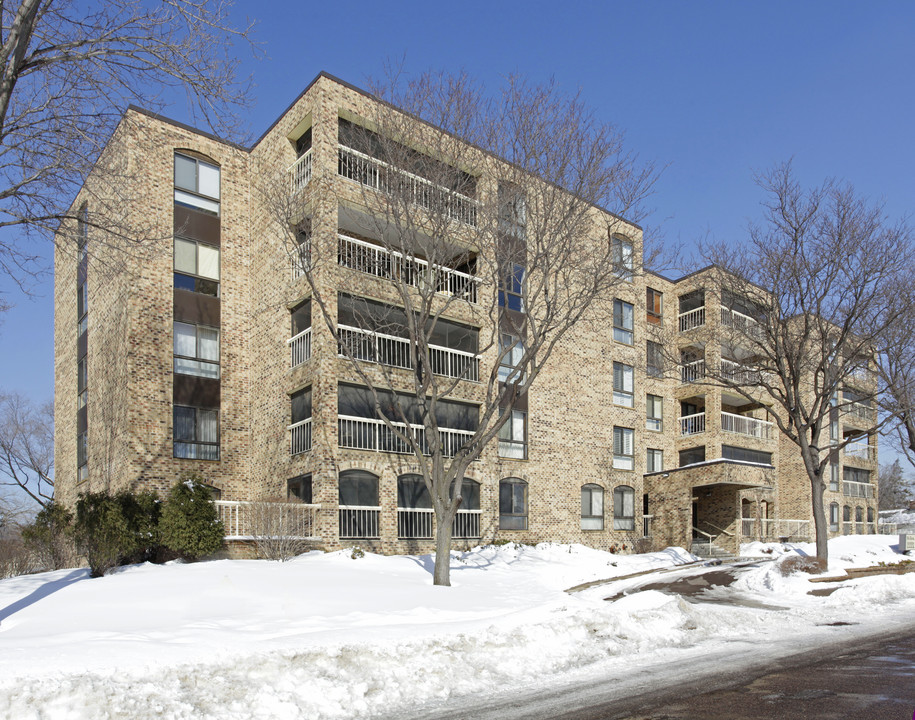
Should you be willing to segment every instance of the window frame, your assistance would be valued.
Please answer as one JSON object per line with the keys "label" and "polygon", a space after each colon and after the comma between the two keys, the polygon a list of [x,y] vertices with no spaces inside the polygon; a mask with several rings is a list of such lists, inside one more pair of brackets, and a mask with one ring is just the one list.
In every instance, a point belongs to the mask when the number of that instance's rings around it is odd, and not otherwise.
{"label": "window frame", "polygon": [[88,401],[88,371],[87,356],[84,356],[77,361],[77,374],[78,410],[86,406]]}
{"label": "window frame", "polygon": [[525,313],[524,290],[527,274],[525,265],[509,260],[501,263],[500,272],[500,283],[498,291],[498,306],[514,312]]}
{"label": "window frame", "polygon": [[[625,470],[629,471],[634,470],[634,438],[635,432],[633,428],[622,426],[613,426],[613,468],[619,470]],[[626,452],[627,448],[627,438],[628,440],[628,453]],[[620,441],[617,440],[619,435]]]}
{"label": "window frame", "polygon": [[829,504],[829,531],[834,532],[838,532],[840,528],[840,518],[839,505],[836,501]]}
{"label": "window frame", "polygon": [[[176,375],[184,375],[219,380],[221,376],[221,333],[220,328],[203,324],[173,321],[173,355],[174,361],[173,370]],[[178,325],[194,328],[195,346],[195,356],[179,354],[177,350],[178,330]],[[201,356],[201,330],[212,331],[216,332],[217,356],[216,361]],[[199,367],[214,366],[216,375],[202,372],[192,372],[193,367],[189,366],[179,369],[179,360],[188,363],[196,363]]]}
{"label": "window frame", "polygon": [[[663,449],[651,448],[646,448],[646,474],[656,472],[664,472],[664,453]],[[654,467],[657,463],[661,467]]]}
{"label": "window frame", "polygon": [[612,367],[613,393],[612,398],[614,405],[630,408],[634,408],[634,366],[613,360]]}
{"label": "window frame", "polygon": [[[220,411],[216,408],[207,408],[177,404],[173,404],[173,410],[172,427],[173,457],[177,459],[212,461],[219,461],[221,454],[221,434]],[[178,437],[178,410],[194,410],[194,440]],[[201,421],[201,414],[207,414],[215,419],[215,441],[201,440],[201,431],[204,426]],[[209,448],[214,449],[213,456],[201,456],[199,448]],[[194,447],[194,452],[190,454],[179,454],[179,446],[185,446],[189,450]]]}
{"label": "window frame", "polygon": [[[663,432],[663,412],[664,400],[663,396],[647,393],[646,396],[646,430],[654,432]],[[655,410],[659,411],[657,415],[652,414]]]}
{"label": "window frame", "polygon": [[497,372],[498,382],[508,383],[510,378],[513,385],[524,381],[524,374],[518,370],[525,351],[522,338],[511,333],[505,332],[499,332],[499,344],[500,362]]}
{"label": "window frame", "polygon": [[[664,371],[663,344],[650,340],[646,340],[646,375],[649,377],[663,377]],[[657,360],[659,364],[652,364],[652,360]]]}
{"label": "window frame", "polygon": [[[513,477],[499,479],[499,530],[519,530],[524,531],[528,530],[528,516],[529,510],[528,483],[521,478]],[[505,486],[511,488],[507,494],[502,491]],[[505,504],[506,494],[509,502]]]}
{"label": "window frame", "polygon": [[[221,294],[221,271],[222,255],[220,246],[176,235],[173,239],[173,280],[175,289],[178,289],[218,298]],[[217,277],[213,278],[199,273],[201,263],[200,261],[201,247],[215,251],[217,255]],[[178,268],[178,256],[177,245],[180,242],[194,245],[194,272]],[[188,287],[187,279],[192,281],[192,287]]]}
{"label": "window frame", "polygon": [[[604,488],[595,483],[587,483],[581,487],[581,507],[580,528],[584,531],[602,531],[604,528]],[[599,505],[599,511],[595,513],[595,498],[597,498],[597,505]]]}
{"label": "window frame", "polygon": [[[634,307],[632,303],[629,303],[619,298],[614,298],[613,303],[613,340],[622,344],[632,346],[634,343]],[[628,328],[626,322],[626,312],[628,308]]]}
{"label": "window frame", "polygon": [[[312,473],[306,473],[287,479],[287,502],[299,501],[305,504],[313,504],[313,477]],[[298,486],[300,492],[296,492],[292,487]],[[306,480],[307,482],[307,494],[304,490]],[[308,500],[301,496],[308,495]]]}
{"label": "window frame", "polygon": [[[178,151],[174,152],[173,169],[174,203],[218,216],[220,215],[221,197],[221,167],[217,164]],[[216,195],[201,191],[201,166],[215,170],[217,186]],[[178,175],[179,157],[182,161],[194,163],[194,188],[179,183]]]}
{"label": "window frame", "polygon": [[[613,491],[613,530],[618,531],[631,531],[635,530],[635,494],[633,487],[626,485],[617,485]],[[627,497],[630,505],[631,514],[625,515]]]}
{"label": "window frame", "polygon": [[646,321],[651,324],[657,325],[661,325],[663,320],[663,293],[650,287],[646,287]]}
{"label": "window frame", "polygon": [[634,276],[634,243],[623,235],[613,234],[610,239],[610,248],[611,260],[615,274],[622,280],[626,282],[633,282]]}
{"label": "window frame", "polygon": [[[528,459],[527,424],[527,411],[512,409],[506,421],[500,428],[498,434],[498,456],[505,459],[524,460]],[[516,424],[520,420],[521,440],[516,435],[519,428]],[[508,431],[504,432],[505,427]],[[520,449],[520,455],[517,454]]]}
{"label": "window frame", "polygon": [[82,483],[88,479],[88,430],[77,434],[77,484]]}

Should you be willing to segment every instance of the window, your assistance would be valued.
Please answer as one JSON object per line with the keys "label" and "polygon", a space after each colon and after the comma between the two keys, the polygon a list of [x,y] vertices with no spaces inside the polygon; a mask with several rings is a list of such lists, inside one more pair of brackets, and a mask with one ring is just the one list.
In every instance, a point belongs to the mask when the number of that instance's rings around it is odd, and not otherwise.
{"label": "window", "polygon": [[829,467],[830,471],[829,486],[829,490],[836,492],[839,490],[839,469],[838,465],[834,463],[830,463]]}
{"label": "window", "polygon": [[736,446],[722,445],[722,458],[739,461],[771,465],[771,453]]}
{"label": "window", "polygon": [[648,394],[646,398],[646,429],[654,431],[663,431],[663,398],[660,396]]}
{"label": "window", "polygon": [[173,410],[174,432],[174,440],[173,453],[176,458],[211,460],[219,460],[219,437],[218,410],[175,405]]}
{"label": "window", "polygon": [[632,282],[634,269],[633,256],[633,246],[632,242],[616,235],[611,238],[611,258],[615,272],[621,279]]}
{"label": "window", "polygon": [[633,445],[633,441],[634,433],[633,429],[615,426],[613,429],[613,466],[616,469],[629,470],[634,470]]}
{"label": "window", "polygon": [[299,157],[303,156],[312,146],[312,128],[308,128],[295,142],[296,155]]}
{"label": "window", "polygon": [[870,483],[870,471],[862,469],[850,467],[845,467],[843,470],[843,479],[845,482]]}
{"label": "window", "polygon": [[340,472],[338,492],[339,514],[339,534],[341,538],[370,538],[379,536],[379,494],[378,477],[371,473],[359,469]]}
{"label": "window", "polygon": [[843,508],[843,522],[851,522],[851,507],[846,504]]}
{"label": "window", "polygon": [[614,511],[613,530],[634,530],[634,489],[628,486],[619,486],[614,489],[613,495],[614,507]]}
{"label": "window", "polygon": [[520,239],[525,237],[526,223],[526,202],[523,192],[516,186],[505,183],[499,183],[498,189],[499,211],[499,231]]}
{"label": "window", "polygon": [[613,337],[614,341],[630,345],[633,345],[633,305],[618,299],[614,299],[613,306],[613,324],[614,322]]}
{"label": "window", "polygon": [[646,319],[648,323],[660,325],[662,320],[663,304],[663,293],[648,287],[646,290],[646,308],[647,312]]}
{"label": "window", "polygon": [[505,530],[527,530],[528,526],[527,497],[527,483],[518,478],[508,478],[500,481],[499,492],[499,509],[500,515],[499,528]]}
{"label": "window", "polygon": [[290,313],[291,321],[291,337],[296,337],[311,327],[311,305],[310,300],[306,300],[293,308]]}
{"label": "window", "polygon": [[694,464],[704,462],[706,458],[706,451],[705,446],[694,447],[679,452],[679,467],[683,467]]}
{"label": "window", "polygon": [[632,366],[617,362],[613,362],[613,403],[619,405],[630,408],[634,407],[633,387],[633,370]]}
{"label": "window", "polygon": [[874,508],[872,507],[867,507],[866,511],[867,515],[867,522],[872,524],[874,521]]}
{"label": "window", "polygon": [[829,532],[838,532],[839,528],[839,504],[834,502],[829,505]]}
{"label": "window", "polygon": [[861,524],[864,520],[863,508],[860,506],[855,506],[855,522]]}
{"label": "window", "polygon": [[299,278],[306,274],[311,268],[311,225],[310,220],[306,220],[298,227],[296,235],[296,245],[292,252],[291,257],[293,268],[293,278]]}
{"label": "window", "polygon": [[77,226],[78,262],[81,263],[87,259],[88,245],[88,233],[89,229],[88,218],[88,204],[84,202],[79,209],[77,219]]}
{"label": "window", "polygon": [[649,340],[646,343],[646,372],[649,377],[661,377],[664,371],[663,352],[663,346],[659,343]]}
{"label": "window", "polygon": [[174,322],[174,373],[217,379],[220,377],[220,353],[219,330],[215,328],[178,322]]}
{"label": "window", "polygon": [[839,441],[839,426],[837,406],[838,400],[834,394],[830,399],[830,408],[829,412],[830,416],[830,442],[834,443]]}
{"label": "window", "polygon": [[518,410],[512,410],[510,416],[502,426],[499,431],[498,453],[500,457],[516,459],[526,459],[527,455],[526,430],[526,413]]}
{"label": "window", "polygon": [[78,409],[85,407],[87,403],[88,392],[87,389],[87,361],[86,357],[84,357],[78,361]]}
{"label": "window", "polygon": [[81,282],[77,288],[77,296],[78,336],[83,334],[87,329],[88,301],[88,288],[86,282]]}
{"label": "window", "polygon": [[431,510],[433,506],[429,492],[421,475],[415,474],[400,475],[397,482],[398,538],[427,538],[433,536],[433,519],[430,513],[422,512],[409,512],[413,510]]}
{"label": "window", "polygon": [[77,478],[77,482],[82,482],[88,479],[88,450],[87,433],[83,432],[78,435],[77,440],[77,463],[78,467]]}
{"label": "window", "polygon": [[215,247],[182,238],[174,238],[174,284],[176,289],[187,290],[215,297],[219,296],[220,264],[220,250]]}
{"label": "window", "polygon": [[291,423],[295,424],[311,418],[312,414],[312,395],[311,386],[290,394],[291,406]]}
{"label": "window", "polygon": [[514,311],[525,312],[523,293],[525,278],[525,267],[515,262],[504,262],[502,270],[501,286],[499,290],[499,306]]}
{"label": "window", "polygon": [[500,333],[500,346],[499,350],[501,358],[500,365],[498,371],[498,378],[500,382],[508,382],[517,383],[523,381],[523,374],[516,371],[520,364],[524,353],[524,348],[521,339],[513,335],[506,333]]}
{"label": "window", "polygon": [[216,215],[220,213],[220,169],[216,166],[198,159],[175,153],[174,165],[175,203],[188,206]]}
{"label": "window", "polygon": [[313,501],[312,474],[306,474],[298,476],[287,481],[287,500],[298,500],[304,503],[311,504]]}
{"label": "window", "polygon": [[663,450],[647,448],[646,465],[646,473],[659,472],[664,470],[663,455]]}
{"label": "window", "polygon": [[586,484],[581,489],[581,530],[602,530],[604,526],[603,507],[603,488],[595,484]]}

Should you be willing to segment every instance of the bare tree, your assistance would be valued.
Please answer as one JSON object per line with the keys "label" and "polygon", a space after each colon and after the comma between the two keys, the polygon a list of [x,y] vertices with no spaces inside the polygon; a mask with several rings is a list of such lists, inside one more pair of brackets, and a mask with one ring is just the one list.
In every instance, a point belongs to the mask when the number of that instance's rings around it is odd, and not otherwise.
{"label": "bare tree", "polygon": [[[137,0],[110,0],[88,6],[75,0],[22,0],[1,5],[0,69],[0,228],[16,228],[41,237],[53,237],[62,220],[77,221],[69,206],[89,174],[106,168],[94,166],[128,104],[137,103],[154,111],[164,108],[178,91],[185,91],[191,114],[224,135],[239,131],[234,109],[243,106],[248,94],[246,83],[236,81],[238,59],[232,43],[247,45],[250,27],[235,29],[229,21],[230,3],[223,0],[165,0],[153,4]],[[20,282],[42,268],[41,251],[14,234],[0,238],[0,271]],[[141,230],[122,227],[123,206],[108,198],[94,205],[87,222],[124,239],[142,237]]]}
{"label": "bare tree", "polygon": [[[280,226],[287,229],[289,248],[300,251],[318,318],[330,329],[365,391],[355,391],[345,402],[364,406],[360,415],[383,420],[377,450],[407,454],[429,495],[435,518],[435,584],[448,586],[452,525],[463,500],[465,470],[497,440],[506,455],[519,458],[524,449],[512,436],[513,414],[563,338],[580,323],[609,324],[614,290],[642,269],[634,227],[618,217],[624,213],[637,222],[640,202],[651,189],[656,173],[624,152],[620,131],[595,119],[577,96],[567,97],[552,85],[532,86],[512,77],[498,98],[490,99],[466,76],[426,75],[404,86],[394,82],[375,91],[384,101],[367,104],[365,118],[339,121],[340,174],[354,181],[329,211],[351,237],[345,241],[329,233],[313,233],[300,221],[311,207],[317,224],[321,210],[310,195],[289,195],[285,184],[272,183],[263,190]],[[340,293],[340,265],[375,275],[384,282],[388,303],[373,303]],[[458,352],[441,352],[449,333]]]}
{"label": "bare tree", "polygon": [[[913,257],[910,232],[903,222],[889,221],[882,208],[857,195],[851,187],[830,181],[808,191],[799,187],[789,162],[757,177],[757,183],[768,194],[762,223],[750,225],[749,242],[733,247],[722,245],[708,248],[707,256],[721,269],[722,307],[738,311],[724,327],[723,343],[740,364],[706,365],[709,379],[734,391],[753,403],[763,398],[774,407],[773,418],[782,434],[795,444],[809,479],[818,558],[828,560],[827,529],[823,499],[827,484],[830,456],[852,442],[878,433],[880,423],[874,409],[882,388],[876,369],[877,354],[904,316],[904,303],[892,303],[885,292],[910,270]],[[860,435],[842,438],[833,433],[835,419],[844,413],[861,407],[870,409],[869,425]]]}
{"label": "bare tree", "polygon": [[881,466],[878,475],[879,497],[879,509],[884,510],[892,510],[907,507],[913,496],[912,482],[904,476],[900,462],[897,458],[892,464]]}
{"label": "bare tree", "polygon": [[36,405],[22,395],[0,393],[0,485],[18,487],[42,507],[47,506],[53,499],[54,482],[53,478],[54,444],[53,402]]}
{"label": "bare tree", "polygon": [[886,288],[886,302],[896,304],[903,308],[907,318],[888,333],[879,353],[879,370],[886,391],[880,398],[882,408],[891,419],[885,433],[903,453],[910,464],[915,466],[915,287],[912,283],[913,269],[911,273]]}

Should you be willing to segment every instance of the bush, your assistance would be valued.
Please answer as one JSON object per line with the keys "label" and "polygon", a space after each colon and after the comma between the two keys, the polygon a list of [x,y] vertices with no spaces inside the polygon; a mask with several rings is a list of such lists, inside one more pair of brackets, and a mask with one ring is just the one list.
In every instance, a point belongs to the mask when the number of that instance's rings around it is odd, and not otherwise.
{"label": "bush", "polygon": [[797,572],[802,572],[808,574],[820,574],[826,570],[826,563],[814,556],[805,556],[793,554],[785,557],[779,564],[779,570],[783,576],[788,576]]}
{"label": "bush", "polygon": [[157,543],[156,522],[158,511],[158,502],[155,494],[147,492],[136,494],[124,490],[114,494],[103,492],[81,494],[77,502],[74,535],[79,550],[86,555],[92,577],[100,577],[110,569],[120,564],[142,560],[155,551]]}
{"label": "bush", "polygon": [[38,513],[33,523],[23,528],[22,537],[26,546],[34,555],[38,566],[45,570],[54,570],[77,566],[77,554],[72,535],[73,527],[73,514],[63,506],[52,502]]}
{"label": "bush", "polygon": [[162,544],[187,559],[196,559],[202,556],[212,554],[222,548],[224,535],[224,527],[212,502],[210,492],[197,475],[186,475],[174,485],[163,505],[159,525],[160,535]]}
{"label": "bush", "polygon": [[282,499],[268,499],[252,503],[249,507],[251,528],[257,556],[268,560],[287,561],[305,552],[313,546],[314,528],[310,525],[314,515],[305,512],[301,502]]}

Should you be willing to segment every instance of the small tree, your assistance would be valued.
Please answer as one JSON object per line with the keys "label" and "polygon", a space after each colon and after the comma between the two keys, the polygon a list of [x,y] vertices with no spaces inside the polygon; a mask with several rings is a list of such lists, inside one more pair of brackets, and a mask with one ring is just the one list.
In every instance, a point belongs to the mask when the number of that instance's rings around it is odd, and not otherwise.
{"label": "small tree", "polygon": [[197,474],[189,474],[175,484],[171,489],[163,505],[159,526],[162,544],[188,559],[194,559],[217,552],[223,546],[224,528],[213,503],[209,488],[201,482]]}
{"label": "small tree", "polygon": [[52,502],[54,487],[53,473],[54,451],[54,418],[53,401],[37,405],[21,394],[0,392],[0,485],[17,487],[43,508]]}
{"label": "small tree", "polygon": [[101,577],[111,568],[128,561],[145,559],[155,546],[156,508],[157,501],[152,493],[143,493],[136,495],[128,491],[121,491],[115,494],[104,492],[82,494],[77,501],[74,534],[78,548],[87,557],[92,577]]}
{"label": "small tree", "polygon": [[879,509],[888,510],[906,508],[913,497],[912,484],[904,477],[901,462],[897,459],[891,464],[881,466],[878,475]]}
{"label": "small tree", "polygon": [[52,501],[38,513],[33,523],[23,528],[22,535],[27,547],[34,553],[40,566],[44,569],[53,570],[76,566],[77,556],[72,537],[73,523],[73,514],[63,506]]}

